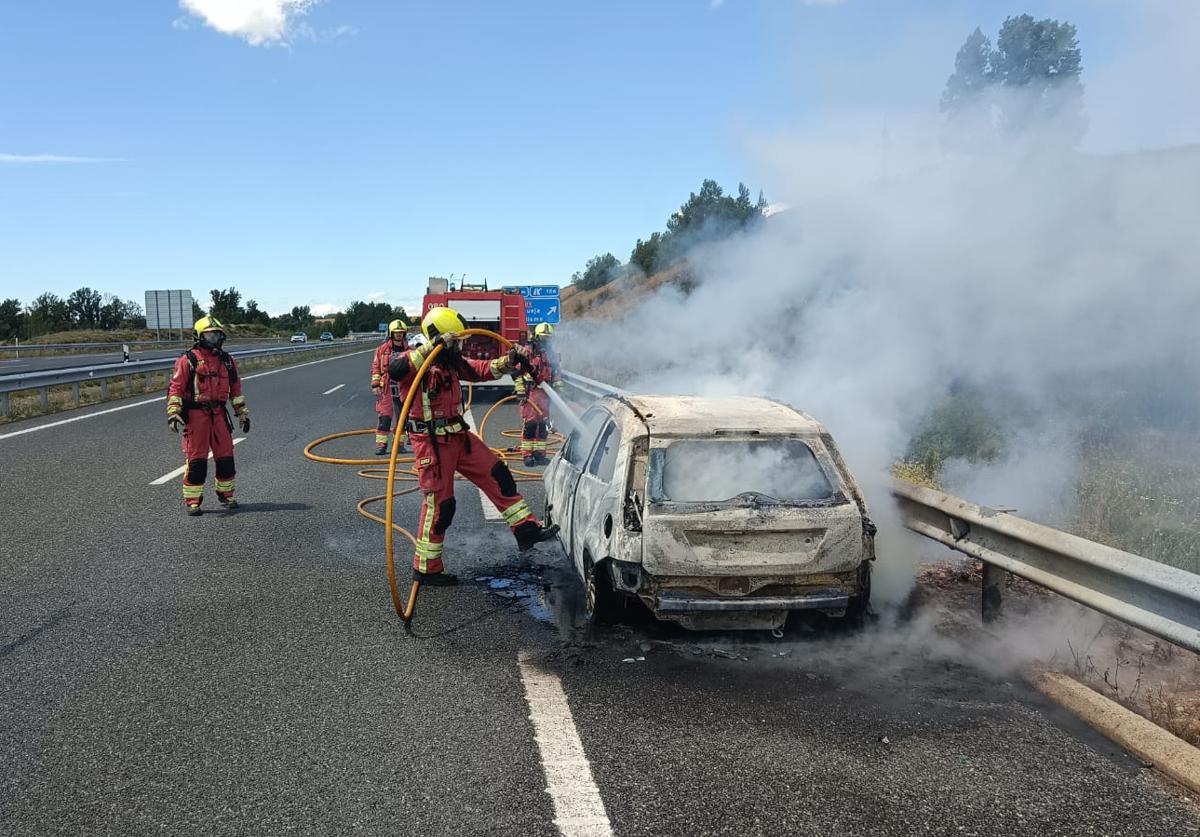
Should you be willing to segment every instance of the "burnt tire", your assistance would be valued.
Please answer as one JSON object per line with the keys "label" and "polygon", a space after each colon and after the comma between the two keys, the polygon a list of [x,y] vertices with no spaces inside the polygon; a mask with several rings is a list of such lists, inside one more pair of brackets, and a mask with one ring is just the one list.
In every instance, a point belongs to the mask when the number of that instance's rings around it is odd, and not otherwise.
{"label": "burnt tire", "polygon": [[621,602],[613,587],[608,561],[594,566],[589,563],[585,581],[585,608],[588,619],[594,624],[608,625],[616,621],[621,607]]}

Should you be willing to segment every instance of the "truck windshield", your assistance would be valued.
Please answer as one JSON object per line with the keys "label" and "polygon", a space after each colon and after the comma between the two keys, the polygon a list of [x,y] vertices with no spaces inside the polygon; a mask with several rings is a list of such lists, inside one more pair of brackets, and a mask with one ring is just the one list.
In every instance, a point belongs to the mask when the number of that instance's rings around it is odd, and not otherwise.
{"label": "truck windshield", "polygon": [[649,495],[652,502],[712,504],[730,501],[743,496],[758,501],[792,504],[816,503],[834,499],[835,491],[809,446],[799,439],[783,438],[746,440],[683,440],[651,451],[650,462]]}

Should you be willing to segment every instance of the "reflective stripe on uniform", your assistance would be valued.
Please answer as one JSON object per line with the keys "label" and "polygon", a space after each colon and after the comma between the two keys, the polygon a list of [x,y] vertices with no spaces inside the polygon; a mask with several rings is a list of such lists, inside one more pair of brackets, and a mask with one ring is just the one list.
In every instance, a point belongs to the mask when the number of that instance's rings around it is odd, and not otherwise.
{"label": "reflective stripe on uniform", "polygon": [[430,539],[437,510],[436,495],[428,491],[424,496],[424,503],[421,514],[421,525],[415,544],[414,567],[418,572],[441,572],[442,566],[443,544],[434,542]]}
{"label": "reflective stripe on uniform", "polygon": [[218,492],[229,493],[233,492],[235,484],[235,479],[224,480],[216,479],[215,482],[215,487]]}
{"label": "reflective stripe on uniform", "polygon": [[532,518],[532,513],[528,505],[523,498],[507,508],[500,511],[505,521],[510,527],[518,524],[528,518]]}
{"label": "reflective stripe on uniform", "polygon": [[230,403],[235,409],[244,405],[245,403],[245,398],[243,395],[233,396]]}
{"label": "reflective stripe on uniform", "polygon": [[194,486],[184,483],[183,486],[183,495],[185,499],[198,499],[203,496],[204,488],[203,484]]}

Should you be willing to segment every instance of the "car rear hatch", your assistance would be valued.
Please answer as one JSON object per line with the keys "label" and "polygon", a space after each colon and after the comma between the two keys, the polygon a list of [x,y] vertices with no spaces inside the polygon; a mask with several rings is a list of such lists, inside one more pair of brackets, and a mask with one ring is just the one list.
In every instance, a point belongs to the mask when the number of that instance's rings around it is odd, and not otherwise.
{"label": "car rear hatch", "polygon": [[643,539],[643,567],[653,577],[704,576],[730,577],[730,594],[745,594],[750,589],[731,577],[776,578],[844,573],[856,569],[863,557],[862,518],[858,507],[849,500],[820,439],[756,435],[699,439],[654,440],[651,445]]}

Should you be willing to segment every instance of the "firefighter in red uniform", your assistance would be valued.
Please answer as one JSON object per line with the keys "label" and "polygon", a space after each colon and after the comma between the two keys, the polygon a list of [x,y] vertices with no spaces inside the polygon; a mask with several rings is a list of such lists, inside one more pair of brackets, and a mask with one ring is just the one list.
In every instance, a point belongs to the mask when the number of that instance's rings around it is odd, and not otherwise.
{"label": "firefighter in red uniform", "polygon": [[443,540],[455,514],[454,480],[456,471],[474,483],[500,511],[516,538],[519,549],[525,550],[556,535],[558,526],[542,527],[517,489],[511,472],[479,436],[470,431],[462,414],[461,380],[473,382],[496,379],[523,364],[527,350],[520,346],[494,361],[463,358],[456,333],[467,328],[464,319],[452,309],[434,306],[422,320],[422,333],[432,342],[402,354],[393,355],[388,368],[390,379],[410,388],[421,365],[436,345],[444,346],[422,381],[410,408],[408,429],[418,470],[422,499],[414,559],[414,578],[431,585],[456,585],[457,578],[443,570]]}
{"label": "firefighter in red uniform", "polygon": [[514,376],[514,393],[518,396],[522,431],[521,451],[524,465],[530,466],[547,464],[546,448],[549,429],[550,400],[542,384],[562,388],[562,382],[556,357],[552,354],[551,343],[555,329],[550,323],[542,323],[535,326],[527,371]]}
{"label": "firefighter in red uniform", "polygon": [[194,324],[196,344],[178,359],[168,388],[167,411],[168,426],[175,432],[183,431],[182,447],[187,461],[183,481],[183,494],[187,513],[193,516],[200,515],[209,454],[211,450],[215,465],[215,486],[218,499],[226,509],[235,509],[237,504],[234,498],[235,474],[232,433],[233,423],[227,411],[227,404],[232,406],[244,434],[250,431],[250,419],[236,365],[232,357],[222,349],[225,336],[223,325],[214,317],[203,317]]}
{"label": "firefighter in red uniform", "polygon": [[[385,455],[392,425],[393,417],[398,415],[407,392],[400,391],[396,383],[388,378],[388,365],[393,353],[407,352],[407,333],[408,325],[403,319],[394,319],[388,325],[388,339],[375,350],[371,366],[371,389],[376,398],[377,426],[375,436],[375,455]],[[401,452],[405,450],[406,437],[402,433],[400,438]]]}

